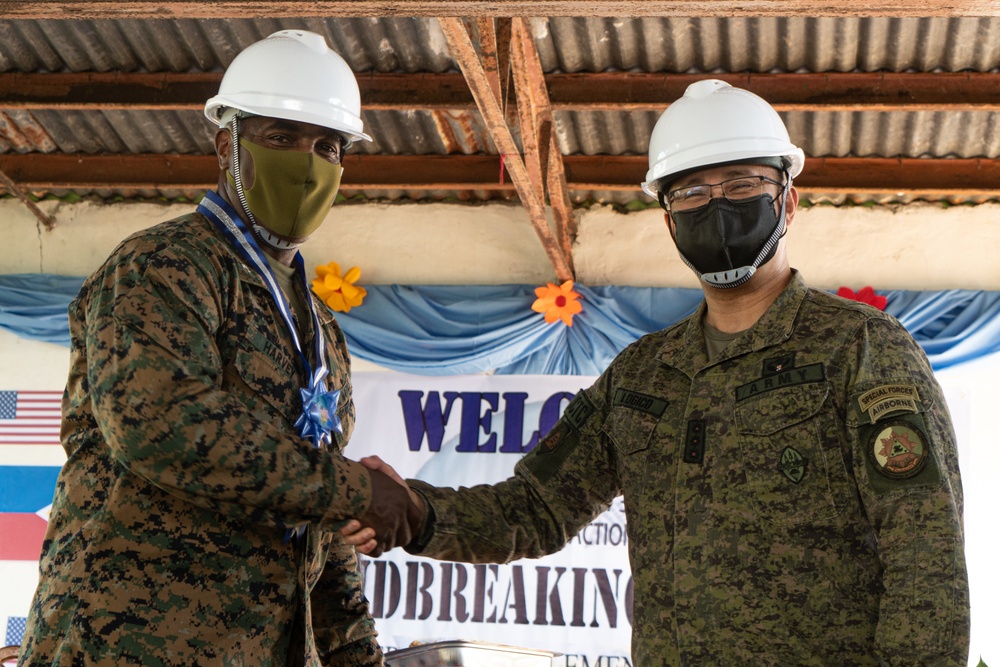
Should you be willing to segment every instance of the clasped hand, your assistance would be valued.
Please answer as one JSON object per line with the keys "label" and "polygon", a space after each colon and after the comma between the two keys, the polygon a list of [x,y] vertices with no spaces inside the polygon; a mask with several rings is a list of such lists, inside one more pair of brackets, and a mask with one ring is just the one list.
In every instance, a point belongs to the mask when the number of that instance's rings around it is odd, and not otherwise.
{"label": "clasped hand", "polygon": [[352,519],[340,529],[346,543],[356,547],[358,552],[375,557],[398,546],[405,546],[418,536],[425,520],[426,510],[422,498],[411,489],[392,467],[376,456],[363,457],[359,462],[371,471],[372,489],[372,499],[368,510],[358,519]]}

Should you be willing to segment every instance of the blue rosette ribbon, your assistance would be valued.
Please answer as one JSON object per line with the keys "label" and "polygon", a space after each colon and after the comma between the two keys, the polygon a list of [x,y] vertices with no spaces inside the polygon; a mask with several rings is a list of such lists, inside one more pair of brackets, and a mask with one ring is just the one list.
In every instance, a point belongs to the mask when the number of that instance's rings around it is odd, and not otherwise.
{"label": "blue rosette ribbon", "polygon": [[342,432],[341,421],[337,412],[340,390],[325,391],[321,383],[313,389],[300,388],[303,407],[302,412],[294,424],[294,426],[301,437],[310,439],[315,448],[332,442],[332,431]]}

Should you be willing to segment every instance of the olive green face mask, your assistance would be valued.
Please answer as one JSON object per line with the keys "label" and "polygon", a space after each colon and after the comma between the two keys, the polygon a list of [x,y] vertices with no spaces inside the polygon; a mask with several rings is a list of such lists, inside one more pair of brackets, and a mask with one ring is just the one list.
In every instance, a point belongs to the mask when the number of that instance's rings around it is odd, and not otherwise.
{"label": "olive green face mask", "polygon": [[[255,176],[253,186],[244,189],[247,206],[257,222],[276,234],[292,238],[302,238],[311,235],[323,222],[338,192],[343,169],[341,165],[331,163],[310,152],[268,149],[240,137],[240,145],[252,156]],[[227,178],[232,185],[236,185],[231,171],[227,171]]]}

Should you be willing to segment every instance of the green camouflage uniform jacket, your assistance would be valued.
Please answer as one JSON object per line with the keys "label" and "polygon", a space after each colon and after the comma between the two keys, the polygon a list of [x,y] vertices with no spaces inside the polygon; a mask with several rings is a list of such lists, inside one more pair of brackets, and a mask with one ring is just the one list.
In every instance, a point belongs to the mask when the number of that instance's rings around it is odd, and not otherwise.
{"label": "green camouflage uniform jacket", "polygon": [[821,665],[966,666],[969,632],[968,589],[963,548],[962,495],[956,448],[946,404],[922,350],[893,318],[869,307],[805,287],[798,273],[762,318],[711,363],[706,357],[702,324],[704,309],[667,330],[643,337],[620,354],[593,386],[577,395],[553,430],[517,465],[514,476],[501,484],[454,491],[411,482],[432,504],[437,523],[421,555],[468,562],[503,562],[555,552],[619,494],[624,494],[634,588],[633,656],[636,666],[663,665]]}
{"label": "green camouflage uniform jacket", "polygon": [[[289,332],[260,276],[248,268],[206,218],[196,212],[127,238],[87,281],[70,308],[71,366],[63,408],[62,442],[68,457],[59,477],[40,563],[40,583],[32,603],[20,665],[275,666],[382,664],[354,552],[334,529],[338,520],[362,514],[370,501],[368,472],[340,455],[355,425],[348,352],[342,332],[325,306],[319,308],[330,368],[327,388],[340,390],[338,411],[343,430],[330,449],[319,449],[296,435],[292,424],[302,410],[299,390],[307,381]],[[286,527],[308,522],[310,527],[302,539],[284,542]],[[309,324],[303,345],[311,351],[314,332]]]}

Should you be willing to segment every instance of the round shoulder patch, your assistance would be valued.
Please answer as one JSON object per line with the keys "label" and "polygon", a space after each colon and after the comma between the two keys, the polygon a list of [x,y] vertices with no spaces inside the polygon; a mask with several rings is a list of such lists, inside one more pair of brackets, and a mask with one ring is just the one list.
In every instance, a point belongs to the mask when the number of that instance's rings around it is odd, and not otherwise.
{"label": "round shoulder patch", "polygon": [[916,476],[925,467],[929,454],[926,444],[926,439],[921,431],[912,424],[904,421],[890,421],[878,424],[868,450],[874,466],[878,472],[887,477],[895,479],[907,479]]}

